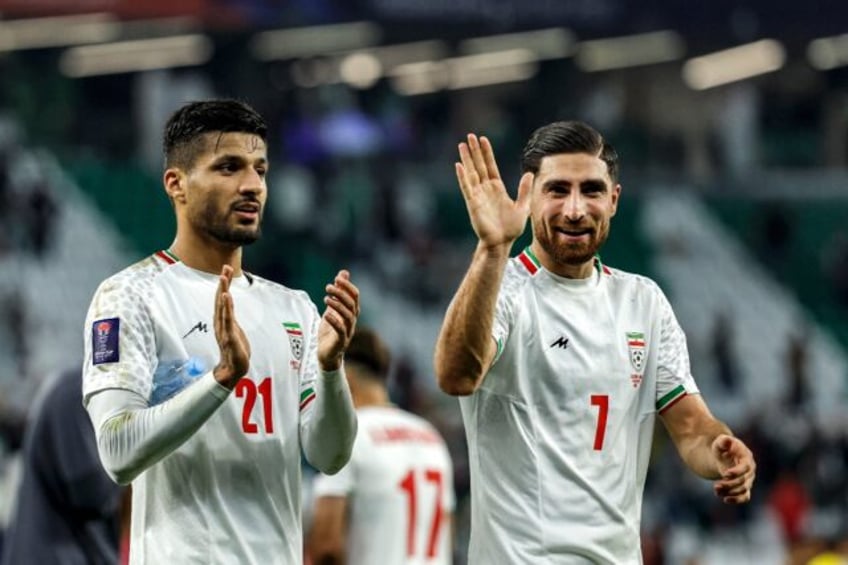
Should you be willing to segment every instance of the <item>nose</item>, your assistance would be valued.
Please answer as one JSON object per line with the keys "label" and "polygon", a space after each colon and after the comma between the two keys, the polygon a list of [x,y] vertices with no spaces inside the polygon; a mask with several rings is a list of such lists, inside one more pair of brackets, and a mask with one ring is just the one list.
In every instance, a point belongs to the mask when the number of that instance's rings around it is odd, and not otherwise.
{"label": "nose", "polygon": [[265,177],[261,175],[256,169],[249,168],[243,178],[239,188],[240,193],[245,194],[258,195],[266,190],[266,184]]}
{"label": "nose", "polygon": [[573,222],[578,222],[583,219],[586,213],[585,199],[580,190],[572,190],[564,200],[563,205],[563,214],[568,221]]}

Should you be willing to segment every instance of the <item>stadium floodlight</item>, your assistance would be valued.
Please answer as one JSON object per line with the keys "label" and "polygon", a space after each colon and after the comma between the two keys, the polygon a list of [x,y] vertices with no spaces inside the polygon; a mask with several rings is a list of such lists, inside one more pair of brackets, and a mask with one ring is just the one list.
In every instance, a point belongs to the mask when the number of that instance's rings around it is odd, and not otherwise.
{"label": "stadium floodlight", "polygon": [[339,71],[341,79],[351,86],[358,89],[367,89],[373,86],[380,78],[383,72],[383,67],[378,58],[371,54],[365,53],[355,53],[345,57],[341,62],[339,66]]}
{"label": "stadium floodlight", "polygon": [[538,70],[538,57],[530,49],[512,49],[506,51],[456,57],[449,60],[450,78],[448,89],[454,90],[512,82],[519,82],[530,78],[535,75]]}
{"label": "stadium floodlight", "polygon": [[92,13],[90,14],[23,19],[0,21],[0,52],[105,42],[115,40],[120,36],[123,24],[110,13]]}
{"label": "stadium floodlight", "polygon": [[825,71],[848,65],[848,34],[836,36],[816,39],[810,42],[807,49],[807,57],[809,62],[815,69]]}
{"label": "stadium floodlight", "polygon": [[292,62],[290,70],[293,80],[297,86],[307,88],[344,82],[357,89],[366,89],[372,87],[383,75],[392,74],[394,69],[410,64],[442,58],[448,51],[447,43],[439,40],[423,41],[366,48],[350,51],[343,51],[320,57],[303,57]]}
{"label": "stadium floodlight", "polygon": [[403,95],[410,96],[426,94],[436,92],[445,88],[448,82],[449,70],[446,62],[430,60],[400,65],[390,72],[392,85],[397,92]]}
{"label": "stadium floodlight", "polygon": [[207,36],[199,34],[186,35],[81,46],[68,49],[62,55],[59,62],[60,70],[67,76],[75,78],[91,76],[200,65],[208,61],[213,53],[213,43]]}
{"label": "stadium floodlight", "polygon": [[391,71],[393,87],[401,94],[410,96],[430,93],[445,89],[456,90],[527,80],[536,74],[539,64],[538,57],[529,49],[512,49],[505,51],[468,55],[438,60],[424,61],[401,65]]}
{"label": "stadium floodlight", "polygon": [[378,25],[371,22],[351,22],[346,23],[275,30],[260,32],[251,39],[250,50],[257,59],[266,61],[290,59],[329,54],[374,46],[380,41],[382,33]]}
{"label": "stadium floodlight", "polygon": [[697,57],[691,59],[684,64],[682,71],[683,80],[691,88],[697,90],[703,90],[746,79],[778,70],[783,67],[786,59],[785,49],[781,43],[773,39],[764,39],[755,42]]}
{"label": "stadium floodlight", "polygon": [[461,41],[458,46],[459,54],[468,55],[507,51],[517,49],[527,49],[533,52],[539,60],[548,60],[569,57],[574,53],[575,38],[573,33],[565,28],[550,28],[546,29],[471,38]]}
{"label": "stadium floodlight", "polygon": [[653,32],[617,37],[584,41],[578,43],[575,58],[575,62],[578,67],[587,72],[593,72],[663,63],[677,60],[683,57],[685,53],[685,43],[682,37],[676,32],[668,30],[662,30]]}

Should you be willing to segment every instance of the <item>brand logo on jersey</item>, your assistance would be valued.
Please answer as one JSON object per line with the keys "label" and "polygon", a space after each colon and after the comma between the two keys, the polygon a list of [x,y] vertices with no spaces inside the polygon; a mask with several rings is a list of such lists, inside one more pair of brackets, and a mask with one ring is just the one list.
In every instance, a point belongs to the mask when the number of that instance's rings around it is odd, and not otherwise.
{"label": "brand logo on jersey", "polygon": [[283,326],[287,333],[289,340],[290,347],[292,355],[297,361],[301,361],[303,354],[303,333],[299,324],[295,322],[284,322]]}
{"label": "brand logo on jersey", "polygon": [[183,336],[183,340],[195,331],[200,331],[204,333],[208,333],[208,327],[206,323],[200,321],[195,325]]}
{"label": "brand logo on jersey", "polygon": [[112,318],[95,321],[92,326],[92,364],[95,365],[106,363],[117,362],[119,359],[119,334],[120,322],[119,318]]}
{"label": "brand logo on jersey", "polygon": [[550,345],[551,348],[558,347],[563,349],[567,349],[569,342],[569,338],[563,337],[565,336],[561,336]]}
{"label": "brand logo on jersey", "polygon": [[626,334],[630,357],[630,361],[635,373],[631,375],[631,382],[634,388],[639,386],[642,380],[642,374],[644,370],[645,357],[646,353],[646,343],[644,339],[644,333],[640,332],[627,332]]}

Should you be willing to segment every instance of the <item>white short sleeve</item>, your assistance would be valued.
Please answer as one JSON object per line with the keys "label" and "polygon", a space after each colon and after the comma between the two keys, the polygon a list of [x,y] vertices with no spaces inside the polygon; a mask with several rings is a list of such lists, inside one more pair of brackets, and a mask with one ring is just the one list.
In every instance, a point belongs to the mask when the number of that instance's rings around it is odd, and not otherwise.
{"label": "white short sleeve", "polygon": [[103,282],[96,292],[88,311],[84,329],[83,398],[87,399],[90,395],[103,389],[114,388],[129,390],[147,399],[151,396],[152,380],[157,364],[154,328],[146,298],[150,288],[149,279],[143,276],[133,278],[120,274]]}

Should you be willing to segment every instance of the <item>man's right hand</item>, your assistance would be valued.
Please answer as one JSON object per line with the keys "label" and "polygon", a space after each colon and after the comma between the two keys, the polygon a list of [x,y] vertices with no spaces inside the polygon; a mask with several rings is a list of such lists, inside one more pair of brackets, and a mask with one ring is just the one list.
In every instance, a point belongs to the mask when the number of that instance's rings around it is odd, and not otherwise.
{"label": "man's right hand", "polygon": [[523,175],[520,182],[517,199],[513,200],[509,195],[501,178],[490,142],[486,137],[479,138],[474,134],[468,134],[467,141],[459,144],[460,162],[455,163],[456,174],[469,214],[472,226],[482,246],[493,249],[504,246],[510,248],[515,240],[524,232],[529,212],[529,197],[534,175],[528,172]]}
{"label": "man's right hand", "polygon": [[220,359],[218,365],[214,368],[213,373],[217,381],[223,386],[232,389],[236,384],[248,371],[251,352],[249,343],[242,329],[235,319],[232,295],[229,290],[233,275],[233,267],[224,264],[219,280],[219,284],[215,298],[214,329],[220,352]]}

